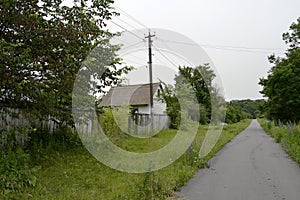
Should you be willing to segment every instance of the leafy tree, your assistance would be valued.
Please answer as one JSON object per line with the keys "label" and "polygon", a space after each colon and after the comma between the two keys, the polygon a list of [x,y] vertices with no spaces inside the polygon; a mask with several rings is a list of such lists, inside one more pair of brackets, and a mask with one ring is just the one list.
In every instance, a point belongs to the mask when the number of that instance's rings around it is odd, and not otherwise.
{"label": "leafy tree", "polygon": [[206,109],[204,111],[202,108],[202,112],[206,113],[206,116],[202,116],[202,119],[206,118],[205,119],[205,123],[209,121],[211,114],[211,96],[213,89],[212,82],[215,77],[213,70],[211,70],[209,64],[204,64],[206,65],[195,67],[196,68],[188,67],[179,67],[179,73],[180,74],[175,77],[176,85],[175,83],[175,88],[179,88],[180,85],[185,84],[189,85],[195,93],[197,101],[201,105],[201,107]]}
{"label": "leafy tree", "polygon": [[[164,84],[164,89],[160,95],[162,100],[164,100],[167,104],[167,113],[171,119],[171,128],[178,128],[181,119],[181,115],[185,114],[190,118],[204,124],[209,122],[211,115],[211,100],[222,103],[222,99],[218,96],[216,88],[212,87],[212,82],[215,76],[214,72],[210,69],[209,65],[205,64],[205,65],[194,68],[186,66],[182,67],[179,67],[179,73],[175,77],[175,86],[168,85]],[[183,103],[190,108],[188,113],[181,113],[181,107]],[[216,110],[213,112],[217,112]]]}
{"label": "leafy tree", "polygon": [[118,14],[112,9],[113,0],[74,0],[72,7],[62,6],[62,0],[2,0],[0,6],[0,32],[1,36],[0,43],[0,103],[1,107],[21,108],[24,110],[41,119],[47,119],[49,115],[53,117],[62,124],[64,122],[72,123],[71,116],[71,112],[72,90],[76,75],[83,61],[92,49],[97,47],[113,49],[111,56],[113,57],[110,65],[103,70],[100,77],[97,77],[103,86],[98,88],[98,91],[102,91],[103,87],[111,84],[116,82],[122,73],[126,72],[129,68],[116,68],[120,63],[120,59],[116,58],[114,52],[117,48],[109,45],[109,39],[113,36],[107,29],[105,31],[106,21],[110,20],[112,16]]}
{"label": "leafy tree", "polygon": [[290,121],[300,121],[300,78],[300,22],[300,18],[298,18],[297,23],[293,23],[290,27],[290,31],[283,34],[283,39],[289,46],[285,58],[277,58],[273,55],[269,56],[269,62],[274,65],[271,69],[267,78],[261,78],[259,84],[263,86],[261,93],[268,97],[268,100],[265,106],[265,111],[268,117],[275,120]]}
{"label": "leafy tree", "polygon": [[161,82],[163,85],[163,89],[159,94],[159,100],[166,102],[167,106],[166,110],[167,114],[170,118],[170,128],[174,129],[178,129],[180,124],[181,115],[180,110],[180,105],[177,97],[176,96],[174,87],[171,85],[167,85],[166,83],[162,82]]}
{"label": "leafy tree", "polygon": [[242,120],[243,119],[245,119],[245,116],[242,110],[238,107],[234,106],[229,103],[226,107],[226,117],[225,122],[228,123],[236,123]]}

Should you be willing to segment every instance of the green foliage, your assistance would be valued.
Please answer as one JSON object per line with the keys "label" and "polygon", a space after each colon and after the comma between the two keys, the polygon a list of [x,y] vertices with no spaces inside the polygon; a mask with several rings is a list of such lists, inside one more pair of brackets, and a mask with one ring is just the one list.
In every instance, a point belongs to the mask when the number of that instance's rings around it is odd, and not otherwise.
{"label": "green foliage", "polygon": [[[28,135],[37,130],[31,127],[16,127],[8,129],[6,128],[8,127],[1,127],[0,125],[0,149],[4,151],[8,150],[9,149],[15,149],[20,146],[25,145],[29,138],[27,138]],[[25,138],[23,140],[23,145],[21,140],[21,138]]]}
{"label": "green foliage", "polygon": [[281,144],[281,145],[287,152],[291,157],[293,159],[300,164],[300,125],[299,125],[288,123],[284,125],[280,123],[275,124],[273,121],[269,121],[264,119],[259,119],[259,123],[268,134],[274,138],[276,142]]}
{"label": "green foliage", "polygon": [[104,30],[106,23],[112,16],[117,15],[112,9],[113,0],[96,0],[92,1],[86,0],[73,0],[73,7],[62,6],[62,1],[46,0],[35,0],[31,1],[23,0],[14,1],[10,0],[3,0],[0,5],[0,11],[1,15],[0,22],[1,27],[0,32],[1,37],[0,40],[0,107],[20,107],[35,116],[35,119],[47,119],[50,115],[63,124],[66,122],[72,124],[71,110],[72,90],[77,73],[82,63],[86,58],[92,49],[96,47],[110,53],[107,60],[112,61],[101,70],[101,75],[94,77],[101,83],[101,87],[97,87],[93,86],[96,92],[101,92],[103,87],[116,83],[122,73],[130,69],[128,67],[117,68],[121,60],[115,56],[114,51],[118,48],[109,44],[109,40],[112,35],[109,31]]}
{"label": "green foliage", "polygon": [[261,115],[261,111],[263,106],[265,102],[266,101],[262,99],[256,100],[251,100],[249,99],[245,100],[232,100],[229,104],[237,108],[242,110],[242,112],[247,113],[248,116],[246,117],[250,117],[254,119],[260,116]]}
{"label": "green foliage", "polygon": [[0,159],[0,186],[3,195],[7,195],[8,193],[20,191],[26,187],[35,187],[37,180],[35,173],[41,168],[37,166],[30,169],[29,162],[30,164],[30,155],[24,152],[24,150],[20,147],[14,150],[14,151],[10,149],[6,152],[2,151]]}
{"label": "green foliage", "polygon": [[298,18],[297,23],[293,23],[290,27],[290,32],[284,34],[283,38],[288,45],[290,46],[286,54],[286,58],[275,58],[274,54],[269,57],[270,62],[273,66],[267,78],[261,78],[259,84],[263,86],[261,93],[268,97],[268,100],[264,108],[267,117],[276,121],[280,120],[284,122],[292,121],[299,122],[300,120],[300,98],[299,94],[300,88],[300,50],[299,46],[300,40],[299,34],[300,30],[300,18]]}
{"label": "green foliage", "polygon": [[127,106],[118,106],[120,107],[110,108],[112,107],[103,108],[103,112],[100,116],[99,119],[101,127],[105,134],[113,140],[120,140],[124,136],[124,132],[128,132],[128,118],[130,115],[129,111],[131,107]]}
{"label": "green foliage", "polygon": [[70,128],[65,126],[55,130],[52,133],[50,130],[30,127],[13,127],[8,130],[7,128],[0,128],[0,132],[1,136],[0,141],[0,148],[3,152],[7,152],[9,150],[13,150],[18,148],[22,148],[30,155],[30,159],[36,161],[40,161],[47,158],[49,153],[56,151],[64,151],[68,149],[72,149],[77,148],[82,146],[81,141],[76,132],[75,132]]}
{"label": "green foliage", "polygon": [[44,129],[35,129],[34,131],[28,132],[29,141],[27,141],[26,145],[26,149],[30,152],[31,158],[37,162],[38,161],[43,160],[48,158],[48,154],[57,151],[65,151],[71,149],[77,148],[82,146],[82,145],[81,141],[76,132],[75,132],[70,128],[65,126],[53,131],[54,132],[50,132],[50,130]]}
{"label": "green foliage", "polygon": [[256,118],[261,115],[261,110],[265,102],[264,100],[251,100],[247,99],[249,100],[233,100],[228,103],[227,102],[226,111],[226,117],[225,122],[228,123],[235,123],[247,118],[250,119]]}
{"label": "green foliage", "polygon": [[235,106],[229,105],[227,105],[226,108],[226,117],[225,122],[228,123],[236,123],[246,118],[244,114],[241,109]]}
{"label": "green foliage", "polygon": [[162,85],[163,83],[163,89],[159,94],[159,96],[160,100],[166,102],[167,106],[166,110],[167,114],[170,118],[170,128],[173,129],[178,129],[180,124],[181,119],[180,106],[178,99],[176,96],[174,87],[172,85],[168,85],[165,83],[161,82]]}
{"label": "green foliage", "polygon": [[[201,160],[198,160],[199,149],[206,133],[208,129],[208,125],[200,125],[197,135],[192,145],[193,147],[186,152],[182,157],[169,166],[158,171],[144,174],[137,174],[123,173],[105,166],[99,162],[88,152],[83,148],[74,149],[67,151],[48,153],[48,159],[38,163],[43,167],[37,172],[38,182],[36,188],[23,188],[20,193],[12,193],[4,196],[0,194],[0,199],[22,199],[26,198],[35,199],[98,199],[113,200],[118,199],[122,200],[141,199],[166,199],[171,196],[174,191],[186,183],[200,167],[209,167],[208,160],[229,141],[249,125],[250,120],[234,124],[229,124],[222,134],[215,147],[209,155]],[[177,132],[176,130],[164,130],[154,137],[147,139],[142,139],[131,137],[124,137],[125,142],[128,146],[127,150],[134,152],[150,152],[161,148],[167,144],[173,139]]]}
{"label": "green foliage", "polygon": [[[206,65],[195,67],[196,68],[188,67],[179,67],[179,73],[180,74],[175,77],[176,85],[175,83],[175,88],[180,88],[181,85],[186,84],[192,89],[195,95],[198,104],[203,105],[204,107],[207,111],[207,117],[205,118],[209,119],[210,118],[211,110],[211,98],[212,88],[213,90],[212,82],[215,77],[213,70],[211,70],[208,64],[204,64]],[[190,99],[191,96],[186,97]]]}
{"label": "green foliage", "polygon": [[138,199],[150,200],[159,199],[163,199],[165,195],[162,190],[161,180],[159,180],[159,176],[158,176],[157,172],[148,172],[143,175],[144,176],[143,179],[142,184],[137,184],[138,192]]}
{"label": "green foliage", "polygon": [[[170,128],[178,129],[182,119],[186,119],[188,118],[199,122],[203,124],[210,122],[211,114],[212,112],[217,116],[221,116],[223,112],[221,108],[224,101],[218,94],[217,89],[212,86],[212,82],[215,76],[214,72],[210,69],[209,65],[205,64],[205,65],[196,67],[194,68],[186,66],[182,67],[179,67],[179,74],[175,78],[175,86],[169,85],[162,83],[164,85],[163,90],[159,95],[160,100],[166,102],[167,106],[167,113],[171,119]],[[213,104],[219,107],[212,111],[211,105]]]}

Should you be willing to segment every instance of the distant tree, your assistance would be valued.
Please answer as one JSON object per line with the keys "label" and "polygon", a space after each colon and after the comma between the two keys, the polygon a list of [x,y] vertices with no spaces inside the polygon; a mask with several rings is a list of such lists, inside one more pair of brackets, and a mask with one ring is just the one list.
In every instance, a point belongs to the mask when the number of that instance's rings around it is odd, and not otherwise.
{"label": "distant tree", "polygon": [[285,58],[277,58],[273,55],[269,56],[269,62],[274,65],[271,69],[267,78],[261,78],[259,84],[263,86],[261,93],[268,97],[268,100],[265,106],[265,111],[268,117],[275,120],[290,121],[300,121],[300,54],[300,18],[298,18],[297,23],[293,23],[290,27],[290,31],[283,34],[283,39],[289,46]]}
{"label": "distant tree", "polygon": [[228,103],[226,107],[226,117],[225,122],[230,124],[231,123],[236,123],[246,118],[245,113],[243,113],[242,109],[238,107],[233,105],[230,103]]}
{"label": "distant tree", "polygon": [[[62,6],[62,0],[3,0],[0,4],[0,33],[1,37],[0,42],[0,107],[17,107],[27,111],[41,119],[46,118],[50,115],[62,122],[72,122],[71,117],[71,112],[72,90],[76,75],[83,61],[92,49],[100,46],[105,48],[117,50],[113,47],[108,43],[112,35],[109,31],[105,30],[106,23],[114,15],[118,15],[112,9],[113,0],[96,0],[92,1],[86,0],[75,0],[71,2],[75,5],[70,7]],[[116,58],[112,50],[111,56],[113,56],[112,61],[102,72],[102,76],[98,77],[103,86],[109,85],[116,82],[122,73],[128,70],[127,68],[116,69],[121,60]],[[97,89],[102,91],[102,87]]]}
{"label": "distant tree", "polygon": [[259,114],[260,116],[262,106],[265,102],[265,100],[261,99],[255,100],[247,99],[245,100],[232,100],[230,103],[231,105],[236,107],[242,110],[247,116],[248,119],[250,117],[254,119],[258,117]]}

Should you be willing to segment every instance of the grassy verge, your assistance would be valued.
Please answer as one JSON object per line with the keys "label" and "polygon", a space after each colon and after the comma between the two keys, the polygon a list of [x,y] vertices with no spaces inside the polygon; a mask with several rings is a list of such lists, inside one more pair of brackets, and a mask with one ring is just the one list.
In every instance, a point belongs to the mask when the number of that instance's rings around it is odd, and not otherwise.
{"label": "grassy verge", "polygon": [[278,125],[276,126],[274,122],[266,120],[267,119],[258,119],[259,122],[262,127],[270,136],[274,138],[277,143],[280,143],[283,148],[290,156],[295,161],[300,164],[300,125],[291,124],[283,125]]}
{"label": "grassy verge", "polygon": [[[57,152],[50,154],[46,160],[39,164],[41,167],[37,174],[38,185],[34,188],[28,188],[18,193],[10,193],[3,196],[0,195],[0,199],[96,199],[103,199],[107,200],[114,199],[165,199],[172,196],[173,192],[184,184],[200,167],[205,167],[208,160],[228,142],[248,126],[251,120],[245,120],[235,124],[229,124],[224,128],[220,138],[213,149],[203,160],[199,161],[197,159],[198,152],[208,127],[206,126],[201,126],[193,143],[193,151],[188,151],[179,159],[171,165],[155,172],[140,174],[132,174],[120,172],[105,166],[99,162],[84,149],[80,148],[70,151]],[[147,152],[159,148],[170,141],[176,134],[176,130],[167,130],[161,132],[153,138],[145,140],[136,139],[136,138],[127,137],[119,144],[124,148],[132,151],[143,152]]]}

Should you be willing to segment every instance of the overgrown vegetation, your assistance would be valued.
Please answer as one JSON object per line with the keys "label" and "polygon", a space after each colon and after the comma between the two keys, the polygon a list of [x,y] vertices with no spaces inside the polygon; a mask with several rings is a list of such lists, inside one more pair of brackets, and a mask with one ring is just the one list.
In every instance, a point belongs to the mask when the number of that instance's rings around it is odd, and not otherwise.
{"label": "overgrown vegetation", "polygon": [[230,101],[230,105],[231,105],[237,108],[241,109],[241,110],[246,117],[249,118],[255,119],[261,115],[262,108],[265,102],[265,100],[261,99],[256,100],[246,99],[244,100],[234,100]]}
{"label": "overgrown vegetation", "polygon": [[[174,78],[175,84],[174,86],[162,83],[164,86],[162,91],[159,95],[160,100],[164,101],[167,105],[167,109],[166,111],[171,121],[170,128],[178,129],[182,119],[188,118],[201,123],[202,124],[206,124],[212,122],[217,122],[222,121],[225,113],[225,109],[224,108],[225,102],[218,92],[216,87],[214,87],[212,82],[215,76],[214,72],[207,63],[196,67],[184,66],[178,68],[179,72]],[[189,109],[185,109],[186,106]],[[213,113],[213,119],[211,119]],[[213,104],[214,110],[212,107]]]}
{"label": "overgrown vegetation", "polygon": [[[169,85],[162,83],[164,85],[163,90],[159,95],[160,100],[166,102],[167,106],[166,112],[170,118],[170,128],[178,129],[181,122],[183,112],[182,111],[181,104],[186,104],[190,106],[187,112],[186,117],[204,124],[216,121],[223,121],[227,123],[236,123],[244,119],[254,119],[261,114],[262,107],[265,102],[264,100],[233,100],[227,103],[218,93],[218,89],[211,84],[215,76],[214,72],[211,70],[209,65],[204,65],[193,68],[187,66],[179,67],[179,73],[175,78],[175,86]],[[213,113],[215,119],[210,119]],[[212,105],[214,105],[214,109],[212,109]],[[226,112],[226,118],[224,119]]]}
{"label": "overgrown vegetation", "polygon": [[297,22],[292,24],[290,27],[290,31],[284,34],[283,35],[283,39],[289,46],[286,53],[286,57],[283,58],[277,57],[274,55],[269,56],[269,62],[273,65],[271,69],[267,78],[261,78],[259,84],[263,86],[261,93],[265,95],[268,99],[264,107],[265,115],[268,118],[276,121],[280,120],[284,122],[288,122],[291,121],[296,122],[300,122],[300,97],[299,93],[300,89],[300,34],[300,18],[298,18]]}
{"label": "overgrown vegetation", "polygon": [[259,84],[263,86],[261,93],[268,97],[267,101],[263,106],[263,115],[268,119],[259,119],[260,124],[268,134],[274,137],[275,141],[281,144],[281,145],[294,160],[300,163],[300,128],[299,124],[300,120],[300,98],[299,94],[300,86],[299,81],[300,83],[300,45],[300,18],[298,18],[296,23],[293,23],[290,27],[289,32],[283,34],[283,40],[290,46],[287,50],[285,58],[275,57],[275,55],[269,56],[269,62],[273,65],[267,78],[261,78]]}
{"label": "overgrown vegetation", "polygon": [[49,154],[56,152],[61,152],[77,148],[81,146],[81,141],[71,129],[65,127],[55,131],[52,133],[44,129],[43,130],[29,127],[12,127],[8,130],[7,127],[0,127],[0,147],[1,151],[0,156],[0,181],[1,195],[5,196],[11,193],[16,193],[21,191],[28,187],[35,187],[38,181],[36,175],[36,174],[40,169],[40,163],[49,159]]}
{"label": "overgrown vegetation", "polygon": [[258,120],[260,124],[267,133],[274,138],[277,143],[281,144],[281,145],[291,157],[293,159],[300,164],[300,126],[299,124],[289,123],[284,124],[279,121],[277,122],[279,123],[274,123],[274,121],[270,121],[265,119],[260,119]]}
{"label": "overgrown vegetation", "polygon": [[[73,124],[71,113],[72,103],[72,92],[75,80],[79,71],[83,73],[91,73],[94,79],[90,83],[91,91],[96,92],[103,92],[103,88],[117,84],[122,75],[132,68],[121,65],[121,59],[116,56],[115,52],[119,46],[110,45],[109,41],[114,34],[105,29],[106,23],[114,16],[118,15],[112,7],[114,0],[95,0],[91,1],[87,0],[77,0],[69,1],[70,6],[65,6],[63,1],[43,0],[34,0],[30,1],[26,0],[2,0],[0,6],[0,11],[1,15],[0,22],[0,80],[0,112],[5,108],[21,108],[36,119],[43,119],[48,120],[50,115],[54,119],[60,124]],[[89,59],[86,63],[92,64],[96,63],[97,67],[85,66],[85,68],[81,67],[84,61],[96,47],[99,52],[93,52],[96,58],[101,58],[101,61]]]}
{"label": "overgrown vegetation", "polygon": [[[198,160],[198,155],[200,147],[208,127],[205,124],[200,126],[196,137],[192,145],[182,157],[169,166],[158,171],[142,174],[132,174],[119,172],[103,165],[94,158],[83,148],[76,145],[71,151],[69,146],[63,150],[47,151],[47,157],[37,160],[35,159],[22,166],[30,166],[28,168],[37,179],[34,188],[28,187],[23,187],[19,190],[11,192],[1,193],[0,199],[22,199],[26,198],[37,199],[120,199],[165,199],[181,186],[201,167],[209,167],[208,160],[229,141],[249,125],[250,120],[226,126],[219,140],[213,150],[203,160]],[[173,139],[177,132],[176,130],[165,130],[150,139],[143,139],[130,137],[126,137],[118,141],[118,145],[125,149],[135,152],[148,152],[160,148]],[[36,168],[31,168],[37,164],[42,169]],[[29,183],[27,178],[25,183]],[[64,145],[63,141],[60,145]]]}
{"label": "overgrown vegetation", "polygon": [[37,182],[36,173],[39,169],[40,166],[30,167],[30,155],[24,151],[21,147],[16,148],[18,149],[12,150],[10,149],[5,152],[1,151],[0,160],[0,186],[2,193],[4,196],[10,193],[14,192],[18,192],[27,187],[35,187]]}
{"label": "overgrown vegetation", "polygon": [[[121,59],[116,56],[115,51],[120,47],[110,45],[109,41],[114,34],[105,29],[106,23],[114,16],[118,15],[112,7],[114,0],[80,0],[69,1],[70,6],[65,6],[63,1],[43,0],[34,0],[30,1],[24,0],[3,0],[0,4],[0,11],[1,15],[0,22],[0,80],[0,124],[5,127],[0,127],[1,137],[0,145],[1,151],[0,165],[1,177],[0,183],[2,195],[36,185],[35,173],[38,168],[39,163],[49,159],[51,154],[68,151],[81,146],[80,140],[71,128],[75,125],[71,114],[72,106],[72,91],[78,71],[90,73],[94,76],[89,85],[92,92],[102,92],[104,87],[117,84],[124,73],[132,68],[121,65]],[[81,68],[84,61],[96,46],[102,52],[94,52],[93,56],[98,56],[104,52],[107,63],[101,68],[94,68],[87,66]],[[34,125],[50,120],[55,122],[56,128],[54,132]],[[26,126],[22,123],[14,127],[7,118],[26,119]],[[85,63],[95,64],[96,60],[89,59]],[[84,101],[89,98],[93,98],[92,94],[80,101]]]}
{"label": "overgrown vegetation", "polygon": [[261,112],[263,106],[265,102],[265,100],[252,100],[248,99],[246,100],[233,100],[228,103],[227,102],[226,111],[226,117],[225,122],[228,123],[234,123],[238,122],[243,119],[254,119],[263,114]]}

